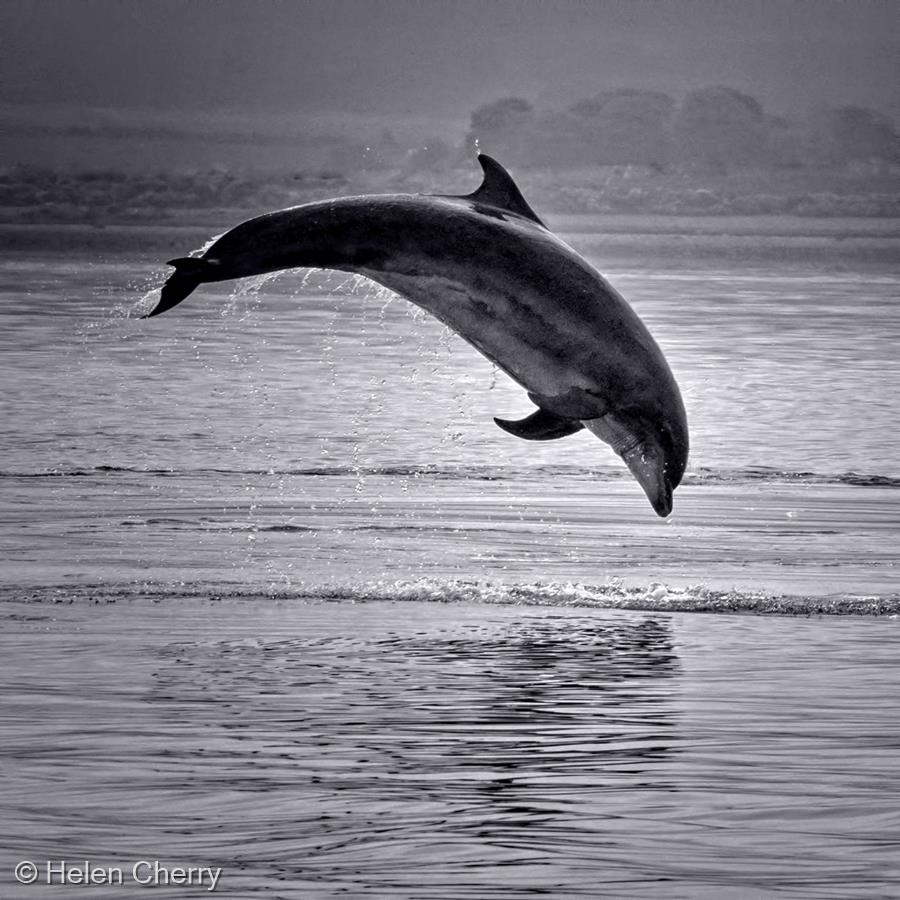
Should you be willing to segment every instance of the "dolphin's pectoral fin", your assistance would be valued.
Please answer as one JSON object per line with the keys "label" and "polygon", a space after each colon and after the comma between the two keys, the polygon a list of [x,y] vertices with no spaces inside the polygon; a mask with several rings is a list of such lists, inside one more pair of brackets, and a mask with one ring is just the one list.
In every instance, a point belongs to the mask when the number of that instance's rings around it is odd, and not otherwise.
{"label": "dolphin's pectoral fin", "polygon": [[608,412],[608,406],[599,396],[581,388],[572,388],[564,393],[554,395],[540,394],[529,392],[528,395],[532,402],[543,409],[551,412],[562,418],[578,420],[598,418]]}
{"label": "dolphin's pectoral fin", "polygon": [[485,154],[479,154],[478,159],[485,175],[481,185],[476,191],[460,198],[520,215],[546,228],[545,224],[532,209],[526,201],[509,173],[495,160]]}
{"label": "dolphin's pectoral fin", "polygon": [[495,423],[502,429],[509,433],[526,440],[542,441],[562,438],[575,433],[584,427],[580,421],[561,417],[550,411],[541,408],[522,420],[514,421],[494,418]]}

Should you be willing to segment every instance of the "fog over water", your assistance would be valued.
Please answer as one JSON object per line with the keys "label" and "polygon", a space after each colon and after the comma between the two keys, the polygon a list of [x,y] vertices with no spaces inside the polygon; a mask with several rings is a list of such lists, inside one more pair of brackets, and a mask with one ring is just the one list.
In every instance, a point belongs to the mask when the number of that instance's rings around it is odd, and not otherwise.
{"label": "fog over water", "polygon": [[4,102],[84,106],[410,114],[466,115],[474,105],[508,93],[523,94],[535,101],[556,104],[624,85],[680,93],[705,84],[724,84],[747,91],[775,110],[788,112],[820,104],[868,104],[896,116],[900,111],[896,49],[900,25],[900,6],[892,2],[814,2],[679,0],[672,2],[433,2],[346,0],[295,3],[135,2],[32,3],[27,0],[6,0],[0,11],[0,30],[6,36],[0,66]]}

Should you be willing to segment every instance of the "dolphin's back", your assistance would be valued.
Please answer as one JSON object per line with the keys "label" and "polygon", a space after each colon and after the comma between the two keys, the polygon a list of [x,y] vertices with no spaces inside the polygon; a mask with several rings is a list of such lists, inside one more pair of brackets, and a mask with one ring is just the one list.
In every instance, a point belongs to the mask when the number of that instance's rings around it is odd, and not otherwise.
{"label": "dolphin's back", "polygon": [[302,205],[249,219],[218,238],[198,260],[178,261],[156,312],[170,308],[200,283],[295,268],[333,269],[361,274],[399,294],[438,318],[533,394],[537,402],[562,416],[582,420],[599,417],[637,392],[659,399],[659,407],[682,401],[663,354],[642,321],[619,293],[576,251],[539,223],[520,214],[483,205],[478,199],[395,194],[344,198]]}

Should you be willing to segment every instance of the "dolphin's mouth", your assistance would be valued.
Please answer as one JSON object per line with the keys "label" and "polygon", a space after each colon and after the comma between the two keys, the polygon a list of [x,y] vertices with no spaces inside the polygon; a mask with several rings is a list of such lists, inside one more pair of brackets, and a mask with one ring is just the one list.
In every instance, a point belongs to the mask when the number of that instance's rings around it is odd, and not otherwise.
{"label": "dolphin's mouth", "polygon": [[583,425],[611,447],[623,460],[643,490],[657,515],[664,518],[672,514],[674,486],[670,476],[664,451],[657,440],[642,435],[611,413],[602,417],[583,421]]}

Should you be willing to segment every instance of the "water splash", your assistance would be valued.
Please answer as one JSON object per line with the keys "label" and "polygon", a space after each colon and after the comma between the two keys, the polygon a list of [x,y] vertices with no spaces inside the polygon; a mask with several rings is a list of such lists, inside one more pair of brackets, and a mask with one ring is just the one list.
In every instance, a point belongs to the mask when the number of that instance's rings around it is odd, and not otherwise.
{"label": "water splash", "polygon": [[329,584],[308,583],[290,573],[273,573],[267,588],[246,587],[238,583],[210,585],[180,582],[168,584],[147,581],[124,584],[51,585],[39,587],[0,586],[0,602],[11,601],[55,604],[154,601],[178,602],[183,599],[197,599],[312,602],[473,604],[529,607],[642,610],[659,613],[692,612],[792,616],[826,615],[833,616],[883,616],[893,619],[900,613],[900,594],[855,596],[849,595],[811,596],[769,593],[762,591],[716,590],[704,585],[673,586],[657,581],[629,585],[616,578],[597,584],[568,581],[538,581],[519,583],[488,579],[399,578]]}
{"label": "water splash", "polygon": [[260,301],[260,292],[264,286],[284,274],[283,271],[266,273],[241,279],[238,280],[225,305],[219,312],[220,318],[227,318],[233,316],[240,309],[239,321],[245,323],[251,318],[256,307]]}
{"label": "water splash", "polygon": [[200,248],[190,252],[188,256],[196,258],[204,256],[209,249],[221,238],[228,232],[223,232],[213,236]]}
{"label": "water splash", "polygon": [[151,311],[156,308],[160,301],[161,297],[162,286],[158,286],[148,290],[135,301],[128,306],[127,317],[143,318],[148,316]]}

